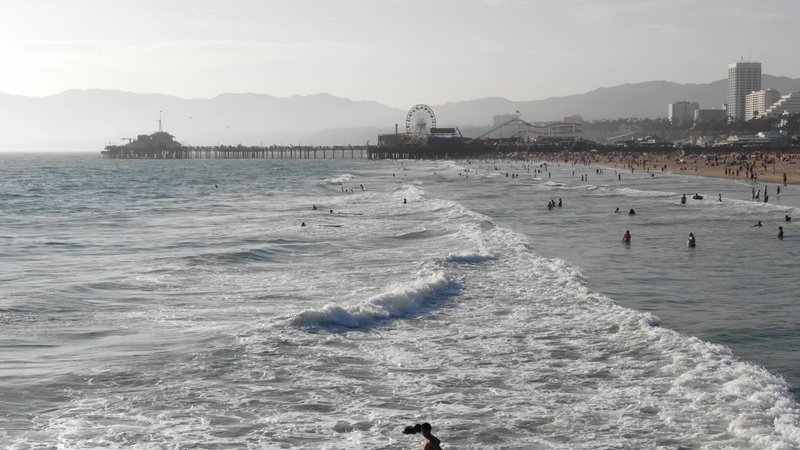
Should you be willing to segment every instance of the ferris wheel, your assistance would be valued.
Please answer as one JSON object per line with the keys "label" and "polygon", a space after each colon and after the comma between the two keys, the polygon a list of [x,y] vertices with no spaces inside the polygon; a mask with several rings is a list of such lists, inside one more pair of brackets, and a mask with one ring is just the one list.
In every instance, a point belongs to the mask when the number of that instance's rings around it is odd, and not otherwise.
{"label": "ferris wheel", "polygon": [[406,133],[416,135],[425,136],[431,133],[431,129],[436,128],[436,120],[434,112],[428,105],[422,104],[416,104],[408,112],[406,119]]}

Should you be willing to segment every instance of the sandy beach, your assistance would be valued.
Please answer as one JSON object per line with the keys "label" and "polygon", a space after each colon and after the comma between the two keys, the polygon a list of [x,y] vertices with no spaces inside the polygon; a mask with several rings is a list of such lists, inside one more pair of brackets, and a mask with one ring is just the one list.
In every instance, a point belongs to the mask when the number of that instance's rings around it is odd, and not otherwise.
{"label": "sandy beach", "polygon": [[795,157],[788,161],[781,160],[777,155],[769,155],[763,159],[752,159],[744,161],[738,161],[734,164],[725,165],[725,154],[719,154],[706,159],[693,155],[681,156],[648,154],[622,157],[616,156],[600,157],[599,162],[618,169],[645,171],[654,173],[668,172],[709,177],[747,180],[751,177],[746,165],[751,165],[756,177],[755,182],[784,183],[784,173],[786,184],[800,184],[800,165]]}

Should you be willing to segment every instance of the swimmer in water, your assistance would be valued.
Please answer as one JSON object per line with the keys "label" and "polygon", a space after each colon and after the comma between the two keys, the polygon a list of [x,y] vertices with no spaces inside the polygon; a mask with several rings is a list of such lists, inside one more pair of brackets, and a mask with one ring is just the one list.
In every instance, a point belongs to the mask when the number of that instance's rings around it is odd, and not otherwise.
{"label": "swimmer in water", "polygon": [[783,239],[784,234],[783,227],[781,226],[779,226],[778,237],[779,239]]}
{"label": "swimmer in water", "polygon": [[622,241],[627,244],[629,244],[631,241],[631,235],[628,229],[626,231],[623,236]]}
{"label": "swimmer in water", "polygon": [[629,212],[629,215],[636,215],[636,213],[634,209],[632,207]]}
{"label": "swimmer in water", "polygon": [[422,443],[423,450],[441,450],[441,441],[431,433],[432,426],[427,422],[422,424],[416,424],[413,426],[407,426],[403,431],[404,434],[414,434],[421,433],[425,439]]}
{"label": "swimmer in water", "polygon": [[762,222],[760,220],[754,225],[752,226],[754,227],[762,227]]}
{"label": "swimmer in water", "polygon": [[689,237],[687,243],[688,247],[692,248],[696,247],[696,240],[693,234],[694,233],[689,233]]}

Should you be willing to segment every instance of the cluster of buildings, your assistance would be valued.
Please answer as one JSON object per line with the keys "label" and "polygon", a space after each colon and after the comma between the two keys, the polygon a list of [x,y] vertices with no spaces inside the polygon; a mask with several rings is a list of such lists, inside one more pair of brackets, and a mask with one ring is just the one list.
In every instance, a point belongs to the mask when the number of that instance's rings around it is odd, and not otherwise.
{"label": "cluster of buildings", "polygon": [[775,89],[762,89],[761,82],[761,62],[747,62],[743,61],[728,65],[728,90],[727,103],[719,109],[700,109],[697,102],[682,101],[674,103],[668,105],[668,119],[674,123],[684,124],[726,119],[730,122],[741,120],[749,120],[766,117],[779,117],[783,115],[800,113],[800,91],[784,95]]}

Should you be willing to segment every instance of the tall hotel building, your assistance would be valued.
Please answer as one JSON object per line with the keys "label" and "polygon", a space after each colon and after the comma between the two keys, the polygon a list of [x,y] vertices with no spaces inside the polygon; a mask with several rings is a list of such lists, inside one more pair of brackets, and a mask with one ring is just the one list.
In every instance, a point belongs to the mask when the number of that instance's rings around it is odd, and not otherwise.
{"label": "tall hotel building", "polygon": [[761,90],[761,62],[739,62],[728,66],[728,100],[727,111],[729,121],[740,120],[746,119],[746,96],[752,92]]}

